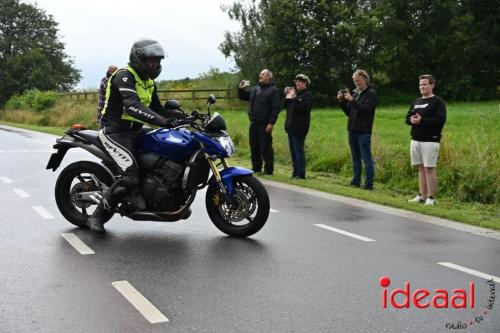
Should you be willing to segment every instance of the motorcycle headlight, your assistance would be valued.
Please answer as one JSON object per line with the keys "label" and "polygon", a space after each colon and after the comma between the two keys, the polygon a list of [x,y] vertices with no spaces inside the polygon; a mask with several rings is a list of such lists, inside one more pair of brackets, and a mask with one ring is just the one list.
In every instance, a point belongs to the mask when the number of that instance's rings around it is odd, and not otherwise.
{"label": "motorcycle headlight", "polygon": [[226,151],[228,155],[228,156],[232,156],[236,151],[235,145],[230,137],[231,136],[225,136],[221,137],[218,137],[217,139],[218,141]]}

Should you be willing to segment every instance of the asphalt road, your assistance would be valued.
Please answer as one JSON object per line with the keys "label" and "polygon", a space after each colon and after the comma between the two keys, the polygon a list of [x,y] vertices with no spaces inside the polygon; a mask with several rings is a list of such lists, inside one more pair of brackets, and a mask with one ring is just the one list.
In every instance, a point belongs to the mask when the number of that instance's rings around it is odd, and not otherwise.
{"label": "asphalt road", "polygon": [[[92,157],[84,151],[70,150],[61,168],[55,172],[44,170],[56,136],[0,126],[0,332],[446,332],[500,332],[500,300],[492,301],[494,294],[487,280],[494,277],[497,289],[500,284],[500,234],[477,229],[463,231],[421,221],[418,216],[404,217],[392,210],[374,209],[372,205],[267,183],[272,210],[267,224],[260,232],[248,239],[228,238],[211,224],[204,207],[204,192],[198,194],[190,220],[174,223],[138,222],[115,216],[106,226],[108,234],[102,238],[72,226],[59,213],[54,200],[53,190],[58,173],[71,162]],[[410,282],[410,295],[419,288],[426,288],[432,294],[420,302],[430,301],[437,288],[449,292],[449,308],[417,308],[411,301],[409,308],[382,307],[384,289],[378,280],[385,276],[389,277],[388,294]],[[451,306],[451,297],[458,294],[457,289],[465,289],[468,307],[456,309]],[[66,238],[82,242],[92,254],[82,255]],[[470,282],[474,283],[474,308],[471,307]],[[395,299],[399,304],[405,301],[400,294]],[[128,294],[121,288],[127,288],[136,294]]]}

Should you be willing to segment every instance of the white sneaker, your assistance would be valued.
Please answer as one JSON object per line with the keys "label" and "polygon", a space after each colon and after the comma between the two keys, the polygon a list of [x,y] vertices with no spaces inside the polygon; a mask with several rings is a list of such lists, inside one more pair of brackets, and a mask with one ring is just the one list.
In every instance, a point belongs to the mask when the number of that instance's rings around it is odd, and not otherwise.
{"label": "white sneaker", "polygon": [[408,200],[409,203],[422,203],[426,202],[426,198],[421,196],[419,193],[415,198]]}
{"label": "white sneaker", "polygon": [[436,200],[433,198],[427,198],[424,205],[434,205],[436,204]]}

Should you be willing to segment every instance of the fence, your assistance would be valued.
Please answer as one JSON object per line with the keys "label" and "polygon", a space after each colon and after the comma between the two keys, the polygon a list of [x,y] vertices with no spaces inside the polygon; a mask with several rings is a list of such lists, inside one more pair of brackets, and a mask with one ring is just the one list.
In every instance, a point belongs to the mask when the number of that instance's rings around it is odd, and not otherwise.
{"label": "fence", "polygon": [[[196,101],[205,100],[210,94],[214,94],[217,99],[222,100],[232,100],[237,98],[235,89],[175,89],[171,90],[157,90],[159,97],[162,102],[171,99],[176,99],[182,101],[191,101],[194,105]],[[99,91],[94,92],[70,92],[61,94],[63,97],[71,99],[82,100],[97,101],[99,96]]]}

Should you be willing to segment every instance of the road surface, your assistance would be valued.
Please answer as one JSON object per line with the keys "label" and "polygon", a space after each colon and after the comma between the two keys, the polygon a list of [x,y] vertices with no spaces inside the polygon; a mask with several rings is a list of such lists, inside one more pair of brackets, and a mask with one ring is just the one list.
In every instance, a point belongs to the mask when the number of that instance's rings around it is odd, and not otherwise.
{"label": "road surface", "polygon": [[[267,182],[272,210],[267,224],[259,233],[247,239],[231,239],[212,226],[204,207],[204,192],[200,192],[192,207],[194,214],[186,221],[174,223],[138,222],[116,216],[106,226],[108,235],[100,237],[69,224],[58,211],[53,193],[57,175],[69,162],[94,158],[82,150],[71,150],[56,173],[45,169],[56,136],[0,126],[0,332],[446,332],[500,332],[500,300],[493,301],[493,284],[500,285],[500,233],[451,223],[453,228],[429,222],[419,216],[358,201]],[[418,289],[427,289],[431,294],[417,304],[431,303],[428,308],[417,308],[411,300],[408,308],[395,308],[390,301],[391,292],[404,288],[408,281],[411,294]],[[438,288],[449,293],[448,308],[436,308],[431,301]],[[466,295],[466,308],[452,308],[452,298],[462,288]],[[405,303],[401,292],[393,298],[397,304]],[[387,276],[391,283],[382,288],[379,280]],[[387,308],[382,308],[384,289],[388,295]],[[474,285],[474,308],[471,307],[471,281]],[[443,306],[445,300],[441,297],[436,307]],[[454,305],[461,305],[461,299],[455,298]]]}

